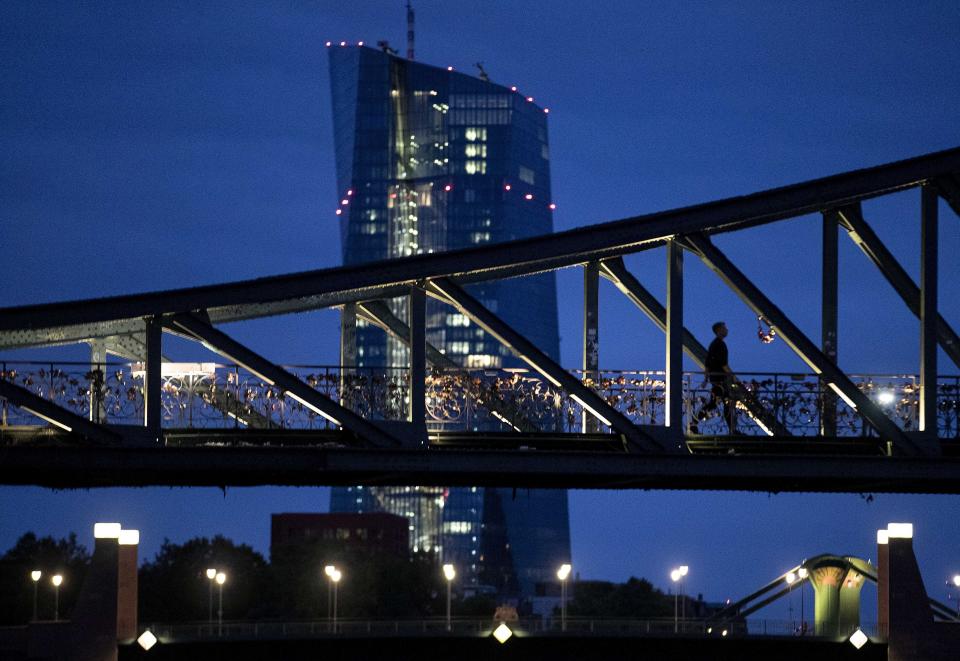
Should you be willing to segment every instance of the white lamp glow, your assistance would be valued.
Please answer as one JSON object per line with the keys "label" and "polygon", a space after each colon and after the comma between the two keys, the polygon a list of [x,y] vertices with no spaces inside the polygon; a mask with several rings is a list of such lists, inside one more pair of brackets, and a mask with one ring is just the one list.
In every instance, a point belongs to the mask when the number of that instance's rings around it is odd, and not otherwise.
{"label": "white lamp glow", "polygon": [[147,628],[137,639],[137,643],[146,651],[149,651],[157,642],[158,640],[154,634]]}
{"label": "white lamp glow", "polygon": [[912,539],[913,535],[913,523],[889,523],[887,529],[888,539]]}
{"label": "white lamp glow", "polygon": [[493,635],[496,640],[502,644],[506,642],[513,634],[512,630],[504,623],[502,623],[494,630]]}
{"label": "white lamp glow", "polygon": [[217,570],[213,568],[208,568],[206,571],[206,577],[211,580],[215,579],[215,578],[217,574]]}
{"label": "white lamp glow", "polygon": [[443,573],[447,581],[452,581],[456,576],[456,572],[454,566],[451,564],[443,564]]}
{"label": "white lamp glow", "polygon": [[121,523],[96,523],[94,527],[94,535],[95,539],[115,539],[119,538],[121,531]]}
{"label": "white lamp glow", "polygon": [[121,530],[119,536],[119,545],[139,545],[139,530]]}
{"label": "white lamp glow", "polygon": [[39,581],[42,575],[42,572],[38,570],[35,570],[31,572],[31,579],[35,582]]}
{"label": "white lamp glow", "polygon": [[849,638],[850,643],[857,649],[860,649],[868,640],[868,638],[861,629],[858,628]]}
{"label": "white lamp glow", "polygon": [[563,581],[567,579],[572,569],[572,565],[565,563],[560,566],[557,572],[557,576],[559,580]]}

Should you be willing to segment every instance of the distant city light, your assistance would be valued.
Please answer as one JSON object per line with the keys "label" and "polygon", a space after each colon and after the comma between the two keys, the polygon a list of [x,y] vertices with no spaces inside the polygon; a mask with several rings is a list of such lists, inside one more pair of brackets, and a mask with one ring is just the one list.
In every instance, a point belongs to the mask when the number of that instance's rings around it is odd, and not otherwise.
{"label": "distant city light", "polygon": [[454,67],[452,66],[448,66],[447,69],[449,71],[454,71]]}
{"label": "distant city light", "polygon": [[549,108],[544,108],[543,110],[545,114],[548,114],[550,112]]}
{"label": "distant city light", "polygon": [[516,92],[518,88],[515,86],[511,86],[511,91]]}
{"label": "distant city light", "polygon": [[359,41],[357,45],[362,47],[364,44],[364,42],[363,41]]}
{"label": "distant city light", "polygon": [[344,41],[341,41],[340,44],[341,47],[343,47],[347,45],[348,44]]}
{"label": "distant city light", "polygon": [[952,577],[952,581],[955,587],[960,587],[960,575],[955,575]]}
{"label": "distant city light", "polygon": [[335,214],[339,216],[340,215],[342,215],[342,209],[338,208],[337,210],[336,208]]}
{"label": "distant city light", "polygon": [[504,190],[509,191],[511,190],[511,185],[509,184],[505,184],[504,189]]}
{"label": "distant city light", "polygon": [[348,197],[353,195],[353,191],[352,189],[348,189],[347,193],[346,193]]}
{"label": "distant city light", "polygon": [[877,397],[879,403],[886,405],[892,404],[895,400],[895,396],[893,392],[888,390],[880,392]]}
{"label": "distant city light", "polygon": [[533,102],[534,100],[535,99],[531,96],[529,97],[527,97],[526,100],[528,102]]}
{"label": "distant city light", "polygon": [[448,184],[444,186],[444,191],[448,192],[452,190],[453,186],[450,184]]}
{"label": "distant city light", "polygon": [[557,206],[555,203],[551,203],[549,206],[550,210],[556,210]]}
{"label": "distant city light", "polygon": [[331,47],[332,43],[331,41],[327,41],[325,44],[326,47]]}
{"label": "distant city light", "polygon": [[528,193],[524,195],[524,198],[527,200],[532,200],[534,196],[530,193]]}

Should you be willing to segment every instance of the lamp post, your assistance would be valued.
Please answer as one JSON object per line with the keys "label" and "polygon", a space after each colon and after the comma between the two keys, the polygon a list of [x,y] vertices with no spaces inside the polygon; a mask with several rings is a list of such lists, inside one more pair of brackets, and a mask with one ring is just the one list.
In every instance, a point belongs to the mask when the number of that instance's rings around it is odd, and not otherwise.
{"label": "lamp post", "polygon": [[[674,633],[678,633],[679,628],[678,623],[678,590],[675,586],[674,593],[675,598],[674,619]],[[671,570],[670,579],[676,584],[681,580],[682,576],[679,568]]]}
{"label": "lamp post", "polygon": [[342,571],[335,569],[331,573],[330,578],[333,584],[333,632],[337,633],[337,618],[338,596],[338,584],[342,577]]}
{"label": "lamp post", "polygon": [[683,565],[678,568],[680,575],[680,579],[679,583],[681,608],[681,620],[685,622],[685,605],[684,580],[689,570],[688,566]]}
{"label": "lamp post", "polygon": [[[960,588],[960,574],[955,574],[952,578],[952,583],[956,588]],[[957,616],[960,620],[960,595],[958,595],[957,600]]]}
{"label": "lamp post", "polygon": [[327,611],[326,611],[328,622],[332,621],[332,576],[336,569],[335,565],[326,565],[324,568],[324,573],[327,578],[328,589],[327,594]]}
{"label": "lamp post", "polygon": [[222,636],[223,598],[223,586],[227,578],[226,574],[223,572],[217,572],[215,575],[215,580],[218,585],[219,590],[218,611],[218,636]]}
{"label": "lamp post", "polygon": [[33,613],[32,620],[37,620],[38,591],[38,584],[43,572],[36,570],[31,572],[30,576],[33,582]]}
{"label": "lamp post", "polygon": [[62,575],[57,574],[52,577],[52,583],[55,589],[55,598],[54,621],[59,621],[59,590],[62,583],[63,579]]}
{"label": "lamp post", "polygon": [[801,580],[800,590],[801,596],[801,635],[805,635],[806,630],[804,606],[804,593],[802,581],[807,578],[808,574],[806,567],[801,566],[797,571],[798,578]]}
{"label": "lamp post", "polygon": [[215,568],[208,568],[205,573],[208,580],[208,623],[212,630],[213,616],[213,587],[216,576],[218,572]]}
{"label": "lamp post", "polygon": [[442,568],[444,576],[447,582],[446,620],[446,629],[449,633],[451,630],[451,586],[456,574],[455,567],[451,564],[444,564]]}
{"label": "lamp post", "polygon": [[784,579],[788,585],[789,605],[788,609],[791,626],[795,632],[795,623],[793,620],[792,591],[792,585],[797,579],[797,575],[791,571],[785,575]]}
{"label": "lamp post", "polygon": [[570,573],[572,568],[569,563],[563,563],[557,571],[557,576],[561,584],[561,631],[566,631],[566,581]]}

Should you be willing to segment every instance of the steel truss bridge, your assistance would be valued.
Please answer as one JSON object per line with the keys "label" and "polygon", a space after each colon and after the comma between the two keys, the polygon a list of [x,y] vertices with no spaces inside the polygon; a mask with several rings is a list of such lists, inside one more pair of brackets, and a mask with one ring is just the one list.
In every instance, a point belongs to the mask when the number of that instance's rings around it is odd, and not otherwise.
{"label": "steel truss bridge", "polygon": [[[937,309],[939,199],[960,216],[960,147],[744,196],[490,246],[216,285],[71,302],[0,309],[0,350],[82,343],[90,345],[89,364],[0,363],[0,482],[54,486],[138,485],[369,484],[756,489],[762,490],[901,491],[960,493],[960,378],[940,374],[937,347],[960,368],[960,339]],[[683,324],[683,264],[687,255],[704,263],[807,364],[809,374],[731,374],[739,416],[733,431],[718,417],[700,421],[708,393],[697,376],[681,371],[684,351],[702,368],[707,350]],[[919,319],[920,359],[916,376],[850,375],[836,365],[839,235],[846,232]],[[822,325],[820,341],[807,335],[713,243],[712,236],[813,214],[822,222]],[[464,285],[580,266],[584,275],[584,358],[579,370],[569,372],[469,293]],[[341,311],[341,366],[285,367],[245,346],[217,326],[224,323],[335,307]],[[606,278],[666,335],[665,369],[655,372],[601,372],[596,352],[599,278]],[[473,370],[460,367],[426,340],[426,297],[446,302],[505,345],[529,367],[522,370]],[[914,281],[868,224],[860,203],[913,188],[919,189],[920,280]],[[409,347],[410,365],[396,370],[355,367],[357,320],[377,325]],[[666,246],[667,300],[659,301],[624,264],[624,255]],[[164,333],[198,342],[225,359],[223,363],[176,363],[163,352]],[[386,301],[405,297],[406,321]]]}

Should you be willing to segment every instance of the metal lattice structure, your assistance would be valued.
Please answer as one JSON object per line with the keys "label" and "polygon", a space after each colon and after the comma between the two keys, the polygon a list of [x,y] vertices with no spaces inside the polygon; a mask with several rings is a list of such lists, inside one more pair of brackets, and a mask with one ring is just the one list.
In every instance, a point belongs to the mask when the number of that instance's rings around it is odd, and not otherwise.
{"label": "metal lattice structure", "polygon": [[[62,303],[0,309],[0,350],[86,342],[92,351],[89,366],[2,365],[0,373],[2,480],[9,483],[72,484],[356,483],[359,479],[411,484],[527,484],[533,486],[692,486],[734,488],[957,491],[960,464],[952,457],[958,432],[960,384],[938,373],[937,346],[960,367],[960,339],[937,309],[937,210],[940,197],[960,214],[960,147],[907,160],[734,198],[501,244],[217,285]],[[810,375],[731,375],[734,393],[746,423],[733,434],[689,434],[689,422],[706,396],[681,369],[684,351],[702,368],[707,351],[683,325],[684,256],[702,260],[810,367]],[[838,228],[864,251],[919,320],[921,359],[917,376],[854,377],[836,365]],[[822,338],[811,339],[713,243],[712,236],[811,214],[821,215],[823,232]],[[584,359],[579,372],[565,369],[465,290],[464,285],[582,265],[584,269]],[[329,307],[341,309],[341,365],[328,368],[289,368],[258,354],[219,329],[218,324]],[[664,370],[645,373],[601,373],[597,348],[598,281],[606,277],[667,335]],[[528,370],[466,370],[425,341],[425,303],[427,296],[446,303],[494,337],[528,365]],[[915,283],[869,226],[861,202],[913,188],[920,189],[920,281]],[[408,370],[356,368],[356,320],[376,324],[411,349]],[[667,246],[667,300],[661,304],[626,267],[623,256],[663,246]],[[228,362],[184,367],[163,356],[163,333],[172,333],[203,344]],[[398,318],[388,299],[405,298],[408,322]],[[885,404],[873,396],[881,387],[893,394]],[[802,470],[787,461],[803,454]]]}

